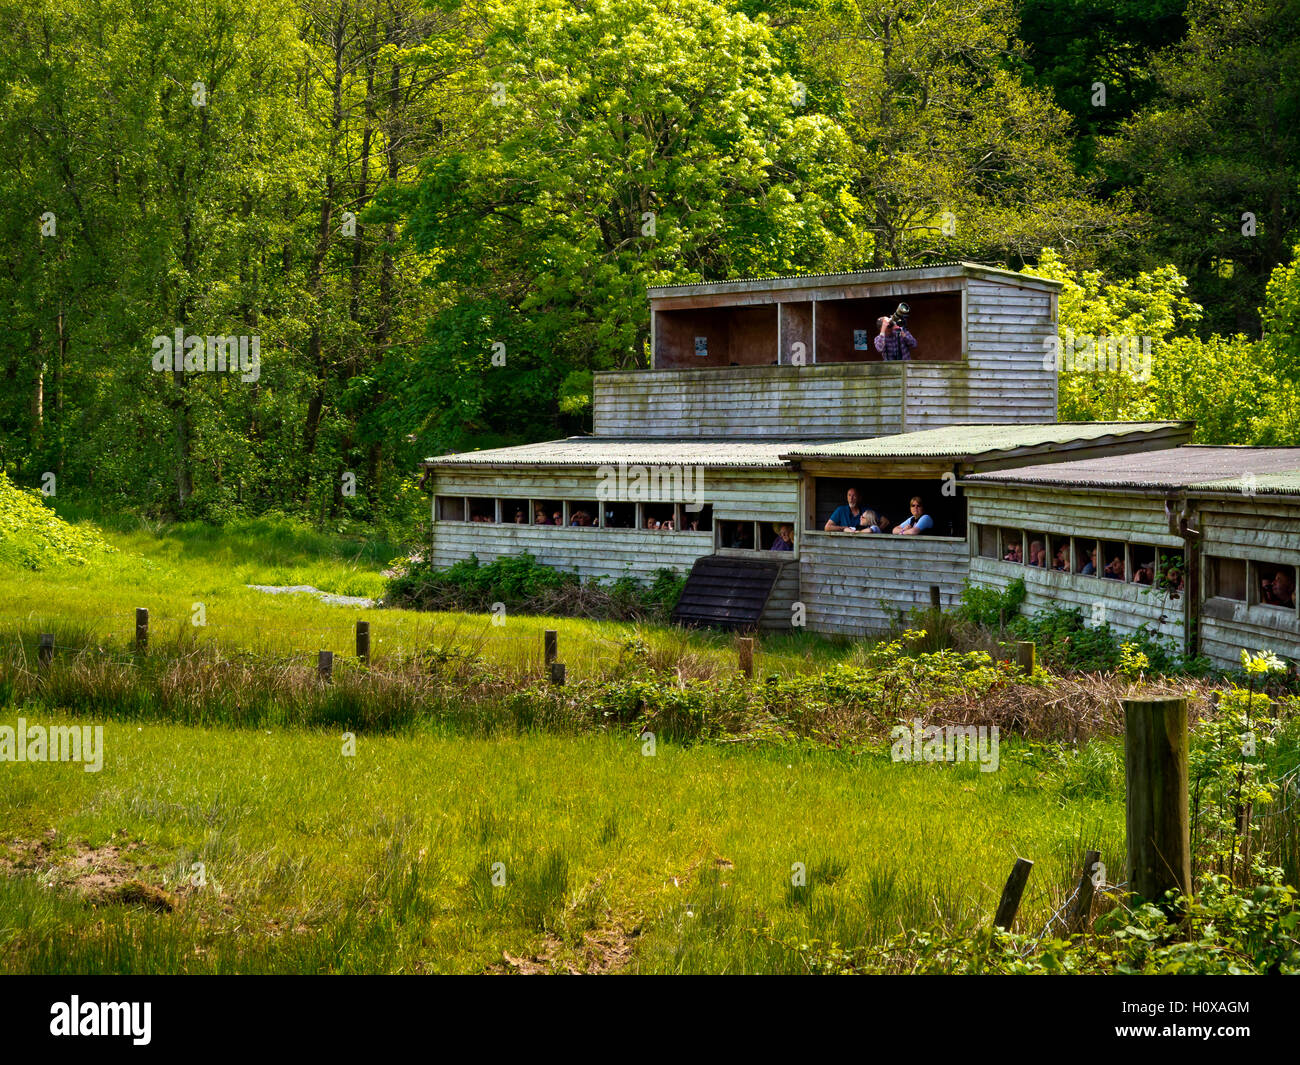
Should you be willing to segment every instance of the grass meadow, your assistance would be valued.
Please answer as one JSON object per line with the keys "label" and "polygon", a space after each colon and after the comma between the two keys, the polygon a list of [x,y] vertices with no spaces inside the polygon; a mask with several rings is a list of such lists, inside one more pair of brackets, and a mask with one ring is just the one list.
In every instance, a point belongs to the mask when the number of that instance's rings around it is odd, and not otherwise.
{"label": "grass meadow", "polygon": [[[1041,747],[1003,739],[1000,772],[982,774],[974,765],[896,764],[879,745],[794,741],[659,743],[651,756],[633,730],[571,731],[530,720],[473,728],[477,705],[406,713],[372,729],[344,715],[320,719],[210,707],[223,693],[197,694],[192,715],[139,714],[94,674],[96,653],[128,670],[135,606],[151,608],[150,683],[198,685],[224,654],[254,673],[274,658],[311,661],[319,648],[351,653],[354,621],[370,619],[377,665],[372,678],[341,664],[337,692],[383,681],[383,665],[434,647],[467,646],[508,673],[540,670],[542,628],[557,628],[570,676],[617,676],[622,646],[633,634],[676,668],[702,678],[736,670],[732,637],[612,623],[510,616],[500,628],[484,617],[325,605],[311,596],[268,596],[245,584],[308,584],[338,594],[378,596],[394,549],[257,521],[234,529],[132,526],[104,530],[117,551],[88,565],[35,572],[0,567],[0,643],[9,648],[0,722],[102,724],[106,759],[98,774],[71,763],[0,764],[0,972],[802,972],[818,944],[869,945],[912,927],[970,928],[988,923],[1010,865],[1021,855],[1037,862],[1022,910],[1024,928],[1037,930],[1072,889],[1086,847],[1118,858],[1123,840],[1122,774],[1112,739],[1087,746],[1103,755],[1064,782]],[[855,645],[803,635],[760,642],[758,673],[793,674],[851,658]],[[35,636],[53,630],[60,647],[54,678],[31,682]],[[59,691],[60,662],[80,661],[77,692],[97,691],[94,712]],[[203,603],[206,625],[191,625],[194,604]],[[356,728],[354,754],[343,753],[348,728]]]}
{"label": "grass meadow", "polygon": [[[871,943],[905,928],[939,923],[956,929],[988,922],[1007,871],[1018,855],[1037,862],[1022,912],[1027,926],[1043,923],[1065,895],[1086,844],[1116,855],[1122,849],[1123,809],[1117,797],[1070,801],[1036,782],[1037,770],[1004,744],[1002,772],[981,774],[974,766],[893,763],[886,753],[833,751],[804,745],[762,749],[662,744],[649,756],[635,737],[526,734],[488,740],[427,732],[356,739],[355,755],[344,755],[342,735],[302,730],[234,730],[110,723],[105,726],[105,761],[99,774],[71,764],[7,764],[0,780],[6,827],[0,862],[26,876],[0,876],[0,970],[11,972],[481,972],[485,971],[802,972],[801,942]],[[95,876],[99,893],[67,889],[68,878]],[[803,864],[807,884],[796,886],[796,862]]]}

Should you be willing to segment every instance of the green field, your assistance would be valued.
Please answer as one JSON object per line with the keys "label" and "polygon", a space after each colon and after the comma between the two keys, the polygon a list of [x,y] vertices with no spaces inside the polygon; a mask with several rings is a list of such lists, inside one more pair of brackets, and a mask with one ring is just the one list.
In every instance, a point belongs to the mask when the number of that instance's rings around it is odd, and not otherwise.
{"label": "green field", "polygon": [[[8,869],[33,875],[0,877],[0,968],[12,972],[312,971],[479,972],[516,961],[522,970],[802,971],[801,954],[775,941],[873,942],[909,926],[987,923],[1006,873],[1017,855],[1037,860],[1025,920],[1041,924],[1062,895],[1086,843],[1117,854],[1122,840],[1122,804],[1115,799],[1062,803],[1004,748],[1004,770],[982,774],[972,767],[895,764],[884,755],[792,747],[762,750],[662,744],[648,757],[636,738],[523,735],[486,741],[429,733],[358,739],[355,756],[343,756],[341,736],[309,731],[246,731],[108,724],[104,768],[96,775],[74,765],[8,764],[0,775]],[[136,880],[167,893],[151,899],[122,888]],[[796,861],[807,870],[807,887],[792,886]],[[77,882],[99,872],[95,895]],[[194,863],[202,863],[204,886],[194,886]]]}

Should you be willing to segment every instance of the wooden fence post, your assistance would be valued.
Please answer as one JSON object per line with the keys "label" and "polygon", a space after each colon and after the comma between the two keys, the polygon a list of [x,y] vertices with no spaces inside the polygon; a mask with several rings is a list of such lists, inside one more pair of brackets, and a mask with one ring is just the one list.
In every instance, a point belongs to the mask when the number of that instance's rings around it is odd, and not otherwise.
{"label": "wooden fence post", "polygon": [[566,669],[565,664],[557,661],[550,662],[550,680],[553,685],[562,686],[566,683]]}
{"label": "wooden fence post", "polygon": [[327,683],[332,681],[332,672],[334,655],[332,651],[322,650],[318,654],[318,677]]}
{"label": "wooden fence post", "polygon": [[1067,933],[1077,933],[1087,931],[1091,923],[1091,915],[1095,889],[1093,878],[1093,868],[1100,860],[1100,853],[1094,850],[1090,850],[1085,853],[1083,864],[1083,871],[1077,890],[1075,904],[1067,920],[1066,929]]}
{"label": "wooden fence post", "polygon": [[137,653],[147,652],[149,623],[149,612],[147,608],[136,608],[135,631],[135,646]]}
{"label": "wooden fence post", "polygon": [[752,637],[740,637],[738,641],[738,657],[740,670],[748,679],[753,677],[753,650],[754,642]]}
{"label": "wooden fence post", "polygon": [[38,656],[38,668],[40,672],[48,672],[53,657],[55,642],[54,633],[43,633],[39,635]]}
{"label": "wooden fence post", "polygon": [[549,629],[544,631],[544,664],[549,667],[558,660],[558,631]]}
{"label": "wooden fence post", "polygon": [[370,665],[370,625],[368,621],[357,620],[356,625],[356,655],[363,664]]}
{"label": "wooden fence post", "polygon": [[929,588],[931,608],[939,610],[941,605],[940,598],[940,586],[931,585]]}
{"label": "wooden fence post", "polygon": [[1147,700],[1122,700],[1125,713],[1126,811],[1128,880],[1131,891],[1144,900],[1157,902],[1172,888],[1188,896],[1191,890],[1190,832],[1189,828],[1187,700],[1179,697],[1164,697]]}
{"label": "wooden fence post", "polygon": [[1028,675],[1032,675],[1034,671],[1036,662],[1036,645],[1032,642],[1019,640],[1016,644],[1017,658],[1017,665]]}
{"label": "wooden fence post", "polygon": [[1034,863],[1030,860],[1018,858],[1015,863],[1004,888],[994,920],[995,926],[1010,931],[1020,904],[1021,897]]}

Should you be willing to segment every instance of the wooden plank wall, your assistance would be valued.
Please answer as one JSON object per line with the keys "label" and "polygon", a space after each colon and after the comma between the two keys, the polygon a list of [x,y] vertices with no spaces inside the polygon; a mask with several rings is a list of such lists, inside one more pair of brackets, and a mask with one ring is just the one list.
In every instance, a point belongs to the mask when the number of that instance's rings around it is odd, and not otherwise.
{"label": "wooden plank wall", "polygon": [[954,365],[918,361],[907,364],[907,431],[957,424],[1055,421],[1057,415],[1056,372],[1044,367],[1044,338],[1056,335],[1050,293],[969,278],[967,285],[966,362]]}
{"label": "wooden plank wall", "polygon": [[[1200,502],[1193,524],[1202,531],[1202,556],[1220,556],[1293,565],[1300,564],[1300,502],[1258,497]],[[1292,660],[1300,660],[1300,619],[1293,610],[1289,616],[1274,608],[1222,599],[1204,600],[1199,634],[1202,652],[1224,666],[1240,666],[1241,651],[1267,649]]]}
{"label": "wooden plank wall", "polygon": [[912,607],[929,608],[929,586],[939,585],[943,609],[948,609],[957,603],[969,564],[967,541],[944,538],[804,532],[800,562],[800,598],[805,605],[807,626],[812,631],[861,635],[889,629],[894,619],[891,611],[901,609],[906,614]]}
{"label": "wooden plank wall", "polygon": [[789,631],[791,627],[793,604],[800,599],[800,564],[798,560],[791,560],[784,564],[780,575],[775,583],[760,621],[760,629],[767,631]]}
{"label": "wooden plank wall", "polygon": [[712,552],[712,532],[658,532],[642,530],[502,525],[455,522],[434,522],[429,558],[440,569],[475,554],[484,563],[504,555],[531,554],[542,564],[578,574],[584,579],[594,576],[616,578],[629,574],[641,580],[651,579],[659,568],[672,568],[683,574],[689,571],[696,558]]}
{"label": "wooden plank wall", "polygon": [[[657,532],[635,529],[566,528],[441,521],[432,522],[431,556],[435,566],[444,567],[475,552],[482,561],[527,551],[543,563],[584,575],[619,576],[629,572],[643,580],[665,565],[686,573],[697,557],[714,552],[714,532]],[[561,500],[594,500],[600,480],[595,469],[542,469],[489,467],[434,471],[434,495]],[[707,469],[702,472],[702,501],[713,506],[713,521],[756,519],[766,522],[798,522],[799,477],[792,470]]]}
{"label": "wooden plank wall", "polygon": [[809,366],[770,366],[705,370],[670,370],[597,373],[594,379],[593,435],[604,437],[712,437],[745,436],[775,438],[810,437],[869,437],[901,432],[901,366],[876,363]]}
{"label": "wooden plank wall", "polygon": [[[968,522],[1062,535],[1072,535],[1133,542],[1182,551],[1185,545],[1181,538],[1169,533],[1162,498],[1102,493],[1094,489],[1052,489],[983,485],[967,487]],[[1018,577],[1024,578],[1028,595],[1022,611],[1028,614],[1057,607],[1079,608],[1087,619],[1094,616],[1095,604],[1101,604],[1104,619],[1117,631],[1130,635],[1142,624],[1174,642],[1181,650],[1185,645],[1183,598],[1171,599],[1149,587],[1077,574],[1068,574],[974,556],[970,561],[971,582],[1002,590]]]}

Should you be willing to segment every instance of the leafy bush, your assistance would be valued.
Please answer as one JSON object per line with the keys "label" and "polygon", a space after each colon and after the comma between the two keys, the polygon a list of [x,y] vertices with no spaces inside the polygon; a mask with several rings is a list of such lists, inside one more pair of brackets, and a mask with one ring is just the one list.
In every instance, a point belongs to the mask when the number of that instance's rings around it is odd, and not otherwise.
{"label": "leafy bush", "polygon": [[67,523],[45,505],[38,491],[18,489],[0,470],[0,561],[37,571],[62,564],[86,564],[93,556],[113,550],[96,531]]}
{"label": "leafy bush", "polygon": [[686,579],[666,567],[657,571],[648,585],[628,574],[607,583],[596,577],[584,584],[576,573],[562,571],[538,562],[534,556],[527,554],[502,556],[484,565],[475,554],[442,570],[426,560],[412,560],[390,581],[383,601],[388,605],[430,610],[490,610],[497,602],[516,612],[622,620],[647,618],[666,619],[679,598]]}
{"label": "leafy bush", "polygon": [[999,630],[1009,621],[1016,617],[1027,596],[1024,579],[1016,578],[1003,590],[975,585],[968,579],[964,582],[960,605],[955,612],[961,619],[991,630]]}

